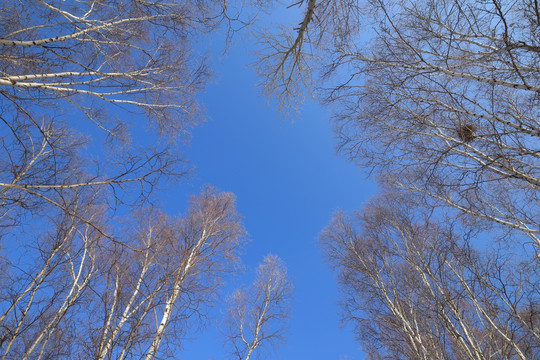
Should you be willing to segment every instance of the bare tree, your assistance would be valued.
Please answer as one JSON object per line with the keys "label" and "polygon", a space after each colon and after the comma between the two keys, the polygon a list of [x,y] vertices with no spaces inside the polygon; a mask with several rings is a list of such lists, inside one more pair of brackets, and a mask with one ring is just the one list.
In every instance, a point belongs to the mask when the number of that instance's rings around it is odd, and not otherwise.
{"label": "bare tree", "polygon": [[394,173],[402,187],[428,195],[437,203],[452,206],[472,216],[522,231],[538,244],[538,181],[540,177],[537,145],[539,131],[538,114],[538,42],[536,29],[540,24],[535,1],[516,3],[495,0],[486,2],[444,1],[400,2],[388,5],[385,1],[373,1],[373,12],[378,25],[368,47],[351,46],[336,52],[332,67],[338,72],[345,67],[356,69],[351,78],[328,93],[328,100],[340,104],[337,127],[341,140],[341,148],[353,161]]}
{"label": "bare tree", "polygon": [[[70,215],[70,211],[52,215],[48,222],[44,218],[38,226],[48,225],[48,230],[40,233],[20,234],[19,242],[4,243],[3,269],[5,273],[0,290],[0,318],[1,332],[0,351],[2,359],[59,356],[66,344],[59,345],[66,339],[63,326],[84,299],[84,295],[98,272],[96,257],[99,248],[102,244],[105,237],[95,228],[104,222],[102,208],[95,204],[95,196],[80,191],[65,204],[70,209],[82,207],[78,217]],[[81,221],[79,217],[84,217],[95,226]]]}
{"label": "bare tree", "polygon": [[0,4],[0,154],[0,359],[153,359],[166,357],[179,348],[189,328],[198,325],[196,317],[203,317],[226,273],[235,270],[237,248],[242,245],[244,232],[231,195],[208,188],[198,197],[194,197],[185,217],[172,218],[153,206],[152,192],[166,181],[177,181],[185,172],[178,146],[201,116],[196,97],[209,75],[204,56],[198,55],[200,39],[223,24],[229,33],[235,30],[235,24],[245,25],[238,11],[244,4],[222,0],[164,1],[100,0],[78,1],[50,0],[10,1]]}
{"label": "bare tree", "polygon": [[[338,214],[322,236],[332,264],[338,268],[346,297],[343,303],[345,318],[355,323],[359,337],[373,359],[537,359],[539,330],[536,315],[538,296],[538,250],[540,246],[539,169],[539,43],[540,11],[537,1],[402,0],[332,1],[297,2],[306,10],[294,37],[269,36],[259,62],[265,88],[287,99],[303,81],[302,73],[320,72],[320,99],[332,107],[340,152],[359,165],[369,168],[379,177],[381,186],[392,190],[370,203],[354,221]],[[494,245],[487,250],[480,246],[487,240]],[[352,16],[338,16],[339,11],[349,12]],[[408,193],[395,196],[396,188]]]}
{"label": "bare tree", "polygon": [[[540,132],[538,108],[538,63],[540,14],[537,2],[533,0],[517,2],[499,0],[481,1],[456,0],[390,1],[318,1],[298,3],[306,7],[305,15],[298,29],[297,41],[290,41],[285,37],[267,35],[269,47],[261,54],[260,71],[264,77],[264,86],[282,96],[299,83],[291,69],[300,66],[311,73],[318,71],[323,75],[317,85],[321,92],[321,101],[330,103],[335,113],[335,127],[340,139],[339,150],[353,161],[399,180],[402,187],[424,194],[436,204],[455,207],[478,221],[508,229],[518,229],[539,245],[538,188],[540,176],[539,169],[538,136]],[[296,55],[299,44],[303,44],[304,54]]]}
{"label": "bare tree", "polygon": [[317,74],[323,66],[326,54],[342,44],[351,40],[351,36],[358,32],[360,20],[360,6],[356,0],[301,0],[290,4],[288,8],[301,9],[302,15],[298,23],[293,26],[281,26],[277,28],[265,28],[256,33],[260,48],[258,52],[258,59],[254,66],[261,79],[260,84],[264,94],[277,101],[281,111],[286,115],[290,115],[291,111],[300,112],[300,106],[304,101],[307,94],[312,94],[313,87],[318,83],[315,79]]}
{"label": "bare tree", "polygon": [[[49,212],[52,206],[67,211],[61,199],[78,187],[92,187],[96,192],[109,193],[101,200],[111,206],[141,203],[164,178],[173,179],[184,173],[183,162],[174,141],[185,136],[200,114],[195,96],[205,83],[208,73],[203,57],[193,55],[192,44],[202,36],[215,28],[225,17],[223,1],[76,1],[38,0],[28,2],[6,1],[0,7],[0,146],[2,153],[0,160],[0,226],[19,225],[29,210]],[[142,123],[145,119],[154,131],[150,137],[141,137]]]}
{"label": "bare tree", "polygon": [[267,255],[256,271],[256,279],[250,287],[236,290],[229,299],[229,305],[227,312],[226,328],[224,333],[233,358],[244,360],[248,360],[260,352],[263,347],[270,345],[275,345],[283,340],[283,336],[286,329],[286,321],[289,316],[289,308],[288,304],[292,291],[292,284],[287,278],[287,271],[282,261],[276,255]]}
{"label": "bare tree", "polygon": [[171,218],[154,209],[141,210],[130,226],[135,230],[124,232],[122,244],[112,243],[92,227],[72,217],[67,217],[58,223],[57,230],[40,243],[39,249],[26,251],[24,258],[37,264],[32,268],[21,269],[21,264],[7,264],[10,283],[2,283],[1,316],[1,359],[29,359],[66,358],[119,359],[142,358],[152,359],[162,356],[170,346],[162,346],[172,340],[176,350],[181,344],[180,339],[198,313],[201,317],[212,300],[224,274],[235,270],[238,247],[243,244],[244,232],[231,195],[208,188],[199,196],[193,198],[187,214],[180,218]]}
{"label": "bare tree", "polygon": [[475,250],[472,245],[482,234],[463,225],[453,217],[435,216],[431,209],[419,207],[417,202],[409,196],[395,193],[387,193],[367,204],[363,211],[351,219],[341,213],[337,214],[322,236],[327,254],[333,266],[338,270],[340,282],[345,295],[343,306],[343,317],[354,324],[359,338],[371,359],[538,359],[540,347],[540,323],[527,314],[537,314],[539,274],[537,261],[523,261],[523,252],[489,246],[481,250]]}

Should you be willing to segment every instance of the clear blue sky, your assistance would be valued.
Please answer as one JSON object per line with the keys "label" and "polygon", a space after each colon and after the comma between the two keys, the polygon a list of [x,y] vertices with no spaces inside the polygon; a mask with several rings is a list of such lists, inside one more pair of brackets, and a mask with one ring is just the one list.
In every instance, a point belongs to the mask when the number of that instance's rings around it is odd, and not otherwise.
{"label": "clear blue sky", "polygon": [[[265,105],[266,101],[256,89],[257,76],[247,67],[249,52],[240,43],[223,59],[212,59],[216,76],[214,82],[200,98],[207,110],[208,121],[195,129],[186,155],[196,168],[191,178],[169,193],[166,203],[168,212],[177,213],[190,193],[197,193],[204,184],[212,184],[221,190],[235,192],[239,211],[243,216],[251,241],[243,257],[248,271],[243,279],[251,280],[254,269],[267,253],[277,254],[287,264],[289,275],[295,286],[295,290],[287,342],[279,352],[279,359],[363,359],[351,328],[340,329],[337,285],[335,277],[325,262],[317,239],[320,232],[329,221],[333,212],[338,209],[349,211],[359,208],[375,191],[374,183],[366,180],[366,173],[335,154],[335,143],[328,112],[315,104],[308,104],[302,113],[302,119],[293,123],[282,120],[274,107]],[[185,343],[179,358],[195,360],[227,358],[213,320],[220,316],[220,300],[207,329]],[[233,281],[225,291],[238,284]]]}

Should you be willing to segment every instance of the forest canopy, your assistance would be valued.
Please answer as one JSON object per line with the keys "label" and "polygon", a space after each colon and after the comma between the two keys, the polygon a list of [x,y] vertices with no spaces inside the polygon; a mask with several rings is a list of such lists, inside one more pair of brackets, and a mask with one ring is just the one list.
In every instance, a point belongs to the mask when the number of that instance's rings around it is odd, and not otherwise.
{"label": "forest canopy", "polygon": [[[276,103],[285,116],[301,115],[303,101],[310,94],[331,110],[339,153],[377,178],[380,193],[353,215],[337,212],[321,235],[321,245],[341,285],[343,320],[352,324],[369,359],[537,359],[540,352],[539,288],[540,204],[540,111],[540,8],[537,1],[474,0],[303,0],[293,3],[270,1],[88,1],[39,0],[4,2],[0,7],[0,352],[3,359],[80,358],[172,358],[182,337],[216,299],[227,274],[236,272],[246,235],[233,195],[208,186],[193,198],[182,215],[166,214],[154,194],[185,176],[185,160],[178,149],[194,125],[205,117],[197,100],[212,72],[196,47],[213,36],[223,36],[233,47],[235,35],[249,32],[261,92]],[[276,256],[268,254],[258,268],[253,284],[236,290],[228,299],[223,333],[231,357],[247,360],[265,345],[279,344],[284,338],[292,288],[284,263]],[[258,18],[292,8],[299,14],[295,26],[275,26]]]}

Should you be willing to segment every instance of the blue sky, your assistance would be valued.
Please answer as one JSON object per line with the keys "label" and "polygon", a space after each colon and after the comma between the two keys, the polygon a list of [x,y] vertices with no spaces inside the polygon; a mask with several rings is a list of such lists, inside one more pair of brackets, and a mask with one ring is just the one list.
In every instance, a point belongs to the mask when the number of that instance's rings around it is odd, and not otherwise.
{"label": "blue sky", "polygon": [[[212,184],[221,190],[235,192],[239,211],[242,215],[251,240],[242,259],[248,270],[245,276],[230,283],[225,292],[242,280],[251,281],[255,266],[269,253],[278,254],[288,266],[289,275],[295,286],[292,314],[286,345],[280,348],[279,359],[363,359],[351,328],[340,329],[337,285],[335,277],[325,262],[317,239],[320,232],[329,221],[333,212],[339,209],[350,211],[359,208],[375,191],[374,182],[366,180],[366,173],[335,154],[335,142],[328,111],[313,103],[306,105],[299,120],[292,122],[282,119],[273,106],[269,106],[256,88],[257,77],[247,66],[250,55],[245,45],[237,44],[224,59],[215,58],[212,64],[216,74],[214,81],[200,98],[207,110],[208,120],[194,130],[186,155],[195,168],[192,176],[170,194],[165,204],[168,212],[177,213],[190,193],[197,193],[204,184]],[[226,359],[221,340],[211,318],[208,328],[185,343],[180,359]],[[219,318],[220,306],[224,302],[220,301],[212,316]]]}

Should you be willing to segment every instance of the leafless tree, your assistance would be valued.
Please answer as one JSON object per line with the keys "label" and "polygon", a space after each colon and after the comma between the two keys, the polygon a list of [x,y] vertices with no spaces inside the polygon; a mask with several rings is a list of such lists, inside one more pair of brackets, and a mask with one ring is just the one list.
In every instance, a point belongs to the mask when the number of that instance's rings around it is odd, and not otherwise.
{"label": "leafless tree", "polygon": [[201,116],[195,96],[205,83],[209,74],[204,57],[198,54],[201,37],[223,25],[229,33],[235,30],[235,24],[245,25],[238,10],[245,4],[221,0],[155,1],[50,0],[9,1],[0,4],[0,237],[0,359],[154,359],[168,356],[181,345],[183,337],[191,326],[199,326],[196,317],[203,317],[226,273],[235,270],[237,248],[243,244],[243,229],[231,195],[209,188],[193,199],[185,217],[172,218],[154,207],[151,195],[154,189],[183,175],[184,167],[178,146]]}
{"label": "leafless tree", "polygon": [[[110,193],[101,200],[112,206],[135,204],[146,199],[163,177],[173,179],[184,173],[183,162],[174,141],[185,137],[200,114],[195,96],[207,79],[208,72],[203,57],[193,54],[193,44],[206,33],[216,28],[226,16],[224,1],[78,1],[38,0],[25,2],[7,1],[0,6],[0,146],[0,226],[19,224],[29,211],[47,213],[52,206],[67,211],[61,199],[78,187],[91,187],[97,192]],[[141,132],[150,130],[141,124],[145,119],[154,131],[151,136],[141,136]]]}
{"label": "leafless tree", "polygon": [[[343,303],[345,318],[355,323],[360,338],[373,359],[529,359],[538,357],[538,255],[540,244],[540,207],[539,96],[540,8],[537,1],[402,0],[332,1],[316,0],[296,3],[304,8],[304,17],[292,37],[269,35],[259,63],[265,89],[288,101],[307,76],[320,71],[317,85],[322,101],[332,107],[340,152],[354,162],[373,171],[388,192],[369,204],[354,220],[338,214],[322,236],[331,262],[338,268],[346,297]],[[494,245],[487,250],[479,246],[487,240]],[[336,16],[341,10],[350,16]]]}
{"label": "leafless tree", "polygon": [[356,69],[351,77],[328,93],[328,100],[338,103],[337,127],[341,140],[341,148],[353,161],[393,173],[403,187],[427,195],[438,203],[452,206],[468,214],[523,232],[539,245],[538,181],[540,177],[537,144],[540,131],[538,120],[538,46],[537,29],[540,23],[535,0],[517,3],[495,0],[484,2],[454,1],[432,1],[387,3],[379,0],[371,4],[378,25],[368,47],[355,46],[337,51],[332,66],[338,72],[345,67]]}
{"label": "leafless tree", "polygon": [[[455,207],[480,223],[484,220],[507,229],[516,229],[540,245],[538,200],[539,166],[538,137],[540,133],[538,106],[539,42],[540,11],[536,0],[517,2],[500,0],[480,1],[459,0],[385,1],[315,1],[298,3],[306,8],[296,41],[269,35],[269,48],[262,52],[260,64],[264,85],[281,96],[287,96],[290,82],[298,84],[291,69],[300,65],[311,73],[318,71],[323,75],[317,83],[323,102],[329,103],[334,111],[340,151],[353,161],[399,180],[402,187],[424,194],[436,204]],[[304,55],[295,56],[298,45],[303,43]],[[338,16],[341,10],[350,16]]]}
{"label": "leafless tree", "polygon": [[[18,263],[6,264],[9,283],[3,282],[0,302],[1,346],[2,359],[33,359],[62,358],[123,359],[140,358],[153,359],[163,356],[169,348],[181,346],[178,341],[189,327],[195,315],[203,315],[225,273],[235,270],[238,247],[243,244],[244,232],[231,195],[208,188],[199,196],[193,198],[187,214],[180,218],[171,218],[155,209],[142,209],[132,223],[127,223],[133,230],[123,232],[122,244],[112,243],[92,227],[76,218],[66,216],[57,225],[57,230],[42,241],[37,249],[30,249],[24,253],[24,260],[36,264],[30,268]],[[162,346],[175,339],[174,346]]]}
{"label": "leafless tree", "polygon": [[263,91],[268,97],[276,100],[282,112],[286,115],[300,111],[300,105],[304,102],[306,95],[311,94],[317,83],[316,76],[324,62],[325,55],[335,47],[350,40],[352,35],[358,32],[361,14],[359,3],[355,0],[301,0],[290,4],[287,8],[300,9],[302,16],[294,26],[281,26],[277,28],[265,28],[256,33],[259,45],[258,59],[255,63],[255,68],[261,79],[260,84]]}
{"label": "leafless tree", "polygon": [[275,345],[283,340],[283,336],[286,329],[286,321],[289,316],[289,302],[292,291],[292,284],[287,278],[287,271],[282,261],[276,255],[267,255],[256,271],[256,279],[250,287],[243,289],[237,289],[229,299],[229,305],[227,312],[226,328],[224,334],[233,357],[240,360],[248,360],[260,352],[263,347],[270,345]]}
{"label": "leafless tree", "polygon": [[540,348],[540,324],[537,317],[539,275],[537,261],[524,260],[523,252],[489,246],[481,250],[475,250],[472,245],[485,234],[465,226],[453,217],[436,216],[430,208],[422,208],[412,197],[394,193],[387,193],[365,205],[363,211],[351,219],[341,213],[337,214],[322,236],[327,254],[333,266],[338,270],[340,282],[345,295],[343,302],[343,317],[354,324],[359,338],[371,359],[538,359]]}

